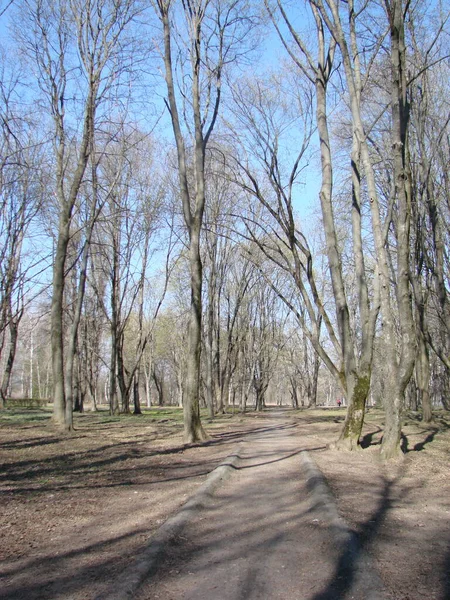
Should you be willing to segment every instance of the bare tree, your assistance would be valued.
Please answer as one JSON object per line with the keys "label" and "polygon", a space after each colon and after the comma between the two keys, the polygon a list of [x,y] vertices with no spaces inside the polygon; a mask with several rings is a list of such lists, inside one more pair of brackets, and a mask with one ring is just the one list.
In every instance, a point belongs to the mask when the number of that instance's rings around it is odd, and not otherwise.
{"label": "bare tree", "polygon": [[409,150],[411,168],[412,206],[413,267],[411,273],[416,308],[417,348],[415,379],[424,422],[432,420],[432,403],[430,395],[431,367],[430,349],[439,357],[443,366],[440,379],[441,398],[445,398],[445,383],[450,377],[450,364],[447,359],[450,346],[450,303],[448,293],[445,244],[446,232],[445,224],[448,220],[448,204],[445,191],[446,168],[440,159],[448,156],[448,131],[450,119],[450,107],[448,101],[448,67],[445,47],[442,42],[442,34],[449,19],[449,13],[436,20],[433,28],[431,18],[425,33],[422,24],[424,16],[418,7],[410,16],[406,26],[412,52],[408,62],[409,73],[410,125]]}
{"label": "bare tree", "polygon": [[[376,174],[368,142],[372,123],[367,123],[363,110],[363,84],[359,46],[359,24],[370,17],[368,4],[351,1],[343,4],[334,0],[311,0],[310,4],[326,26],[339,49],[349,97],[349,106],[352,120],[353,138],[352,162],[358,186],[363,174],[368,193],[380,294],[380,303],[383,326],[383,336],[387,359],[390,365],[388,395],[385,408],[387,417],[381,452],[386,459],[400,454],[400,438],[401,414],[405,390],[411,376],[415,355],[415,340],[409,282],[409,249],[410,195],[406,143],[409,115],[407,102],[404,24],[409,4],[394,0],[384,2],[384,14],[378,14],[379,30],[378,40],[374,41],[374,49],[379,48],[388,32],[390,42],[389,55],[391,63],[391,75],[389,103],[391,107],[393,155],[393,188],[392,201],[396,208],[397,243],[395,272],[396,278],[396,296],[400,327],[400,337],[396,333],[395,312],[391,295],[391,273],[386,247],[386,231],[389,227],[392,212],[388,212],[388,220],[383,225]],[[398,344],[401,351],[397,355]]]}
{"label": "bare tree", "polygon": [[155,0],[154,5],[161,24],[163,39],[161,53],[163,57],[167,90],[166,104],[170,114],[177,151],[179,186],[185,224],[189,240],[188,244],[191,298],[185,388],[183,396],[184,408],[184,436],[186,443],[206,439],[206,434],[201,424],[199,408],[201,342],[202,330],[202,262],[200,250],[200,238],[206,198],[205,159],[208,145],[217,121],[221,100],[224,70],[245,51],[244,38],[253,27],[253,20],[248,13],[248,5],[238,0],[198,0],[180,4],[174,0]]}
{"label": "bare tree", "polygon": [[239,233],[240,223],[237,206],[240,190],[225,175],[226,168],[221,154],[208,162],[208,200],[205,215],[205,229],[203,249],[206,292],[204,327],[205,360],[205,393],[211,418],[215,409],[220,413],[224,412],[230,392],[230,386],[237,364],[241,334],[238,327],[238,320],[243,301],[250,291],[254,281],[255,269],[246,256]]}
{"label": "bare tree", "polygon": [[[103,156],[98,168],[99,187],[104,191],[104,211],[94,234],[95,250],[97,257],[95,268],[91,270],[91,285],[99,292],[97,296],[110,329],[109,397],[111,414],[130,411],[131,391],[139,404],[136,387],[143,353],[152,333],[152,329],[166,292],[171,266],[173,223],[164,223],[167,214],[164,203],[163,181],[152,158],[154,141],[134,132],[125,133],[115,136],[115,143],[109,145],[109,152]],[[153,291],[153,307],[151,302],[152,290],[149,281],[152,256],[158,251],[164,256],[161,290]],[[119,407],[119,397],[123,405]]]}
{"label": "bare tree", "polygon": [[[275,76],[270,82],[246,81],[234,91],[238,108],[236,115],[241,133],[240,139],[247,139],[246,152],[239,160],[239,167],[244,176],[242,183],[245,190],[257,199],[266,214],[264,226],[260,215],[255,214],[249,227],[255,240],[270,259],[288,274],[291,282],[286,290],[278,288],[279,295],[293,311],[318,355],[336,379],[348,401],[347,417],[338,442],[339,447],[353,448],[357,446],[363,422],[365,404],[369,388],[372,351],[378,307],[376,296],[372,307],[369,301],[369,287],[363,253],[359,190],[353,185],[353,255],[358,284],[358,305],[360,316],[357,330],[352,326],[333,203],[333,166],[327,117],[326,94],[328,80],[331,74],[334,45],[332,40],[327,52],[325,33],[318,12],[313,10],[317,34],[318,60],[311,55],[301,39],[291,27],[291,34],[297,46],[298,55],[289,47],[297,67],[315,87],[316,111],[322,163],[322,181],[320,196],[328,262],[336,311],[335,319],[328,312],[320,287],[317,282],[312,253],[307,238],[302,232],[294,208],[298,177],[307,161],[307,153],[313,129],[311,121],[312,104],[309,89],[296,89],[291,78],[283,83]],[[332,354],[327,350],[321,339],[322,324],[332,345]],[[295,156],[290,156],[286,148],[291,148],[297,147]],[[291,130],[298,131],[304,138],[293,138]],[[284,21],[290,26],[290,21],[280,5]],[[254,157],[259,161],[261,172],[255,169]]]}
{"label": "bare tree", "polygon": [[267,293],[265,278],[260,277],[252,307],[252,325],[250,329],[251,345],[251,353],[254,363],[252,367],[252,382],[255,394],[255,411],[262,411],[266,405],[266,395],[278,361],[279,355],[284,346],[285,339],[283,333],[286,313],[281,310],[279,299],[276,293]]}
{"label": "bare tree", "polygon": [[20,67],[13,69],[3,54],[0,74],[0,358],[5,344],[8,343],[7,357],[0,388],[0,406],[3,406],[7,396],[16,353],[20,322],[23,315],[27,292],[29,291],[31,274],[34,270],[35,277],[33,297],[37,296],[39,263],[39,252],[32,256],[26,246],[26,242],[28,231],[39,210],[46,191],[46,181],[42,168],[46,163],[42,146],[37,140],[35,122],[22,106],[21,97],[23,90],[23,73]]}
{"label": "bare tree", "polygon": [[[70,241],[73,212],[93,146],[96,118],[100,104],[108,97],[114,84],[121,79],[121,72],[125,67],[123,53],[132,50],[122,39],[134,16],[140,9],[140,4],[132,1],[115,2],[108,0],[88,0],[88,2],[34,0],[20,4],[20,27],[16,27],[18,36],[37,76],[37,83],[42,94],[46,110],[52,122],[53,149],[55,158],[54,186],[58,209],[58,230],[53,269],[52,325],[53,388],[54,420],[68,430],[72,429],[72,404],[66,401],[64,383],[64,329],[63,320],[67,249]],[[78,111],[82,105],[82,117]]]}
{"label": "bare tree", "polygon": [[286,376],[289,381],[290,387],[289,392],[293,408],[299,408],[300,406],[312,407],[316,406],[317,400],[319,367],[321,363],[319,355],[315,352],[304,331],[296,325],[291,331],[287,330],[286,334],[287,338],[283,354]]}

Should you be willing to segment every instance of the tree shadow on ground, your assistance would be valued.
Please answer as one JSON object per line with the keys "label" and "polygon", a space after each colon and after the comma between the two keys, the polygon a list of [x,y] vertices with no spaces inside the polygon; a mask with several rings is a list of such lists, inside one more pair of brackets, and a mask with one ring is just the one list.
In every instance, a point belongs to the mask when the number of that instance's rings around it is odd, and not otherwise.
{"label": "tree shadow on ground", "polygon": [[[425,447],[425,446],[433,441],[436,435],[439,431],[439,428],[433,428],[422,442],[416,443],[412,449],[414,451],[422,451]],[[426,432],[422,432],[420,433],[424,433]]]}
{"label": "tree shadow on ground", "polygon": [[136,469],[129,466],[127,462],[129,455],[121,455],[108,462],[114,465],[114,469],[98,473],[94,472],[97,465],[103,466],[106,461],[95,463],[79,465],[73,469],[68,466],[65,471],[48,469],[33,472],[33,479],[25,474],[19,477],[13,474],[4,478],[3,485],[10,486],[16,499],[22,497],[26,498],[31,492],[35,497],[52,493],[79,490],[121,488],[125,486],[132,486],[136,487],[151,486],[206,476],[218,466],[223,459],[219,458],[200,459],[183,462],[178,461],[171,464],[147,463],[148,455],[142,455],[143,464]]}
{"label": "tree shadow on ground", "polygon": [[[154,448],[138,443],[147,438],[145,433],[130,441],[120,441],[115,444],[110,444],[83,451],[77,450],[61,455],[5,463],[0,474],[0,482],[19,485],[23,482],[38,482],[43,479],[56,478],[62,478],[70,484],[70,476],[75,473],[77,481],[85,475],[91,475],[95,471],[106,468],[113,469],[125,465],[128,460],[138,459],[147,460],[161,456],[182,454],[191,448],[209,447],[224,445],[230,445],[250,435],[258,435],[295,428],[295,425],[285,425],[267,427],[259,427],[255,429],[249,429],[233,434],[217,434],[214,438],[203,443],[193,444],[180,444],[165,448]],[[49,441],[34,438],[33,445],[58,444],[59,438],[53,438]],[[120,473],[117,469],[115,473],[118,477],[117,485],[120,485]],[[54,490],[54,487],[46,487],[44,491]],[[64,482],[59,482],[58,488],[64,487]],[[103,487],[99,481],[96,487]]]}
{"label": "tree shadow on ground", "polygon": [[403,433],[401,435],[401,448],[404,453],[414,452],[418,452],[424,450],[427,444],[430,444],[434,439],[437,433],[441,430],[437,427],[435,427],[430,430],[429,429],[421,431],[416,435],[420,435],[428,433],[428,435],[420,442],[415,443],[411,449],[409,445],[409,440],[407,436]]}
{"label": "tree shadow on ground", "polygon": [[[1,596],[2,600],[41,600],[45,598],[70,598],[75,594],[84,590],[87,597],[92,598],[92,587],[93,583],[108,585],[111,578],[117,575],[117,570],[124,569],[128,560],[123,565],[119,560],[121,556],[119,550],[115,554],[114,549],[116,545],[137,539],[143,535],[148,535],[148,530],[142,529],[108,539],[98,543],[87,544],[76,549],[56,554],[52,553],[29,559],[23,564],[11,567],[3,567],[0,574],[4,582]],[[91,554],[108,555],[108,557],[80,567],[78,562]],[[15,583],[7,585],[7,580],[17,576]]]}
{"label": "tree shadow on ground", "polygon": [[[132,439],[85,450],[75,449],[69,453],[6,463],[0,476],[0,485],[5,486],[13,492],[16,499],[26,498],[31,493],[35,498],[43,497],[49,493],[62,493],[66,491],[120,488],[132,486],[139,488],[178,481],[189,480],[207,475],[219,465],[223,458],[189,457],[185,452],[198,447],[233,446],[239,441],[252,436],[276,434],[286,430],[295,430],[296,425],[278,422],[275,426],[249,427],[233,434],[226,432],[216,434],[214,438],[203,443],[189,445],[180,444],[165,448],[156,448],[142,442],[148,438],[147,434],[139,434]],[[162,457],[167,455],[175,457],[172,463],[162,462]],[[32,438],[31,442],[39,444],[49,439]],[[57,444],[59,437],[51,437],[51,443]]]}
{"label": "tree shadow on ground", "polygon": [[381,581],[376,573],[367,563],[367,559],[364,555],[367,548],[377,535],[392,502],[391,497],[391,491],[395,482],[384,480],[383,491],[379,495],[379,504],[377,509],[361,527],[361,533],[357,534],[353,529],[344,533],[338,526],[333,526],[335,535],[341,538],[339,553],[334,573],[327,587],[313,596],[312,600],[342,600],[349,597],[348,595],[354,586],[358,586],[360,578],[364,569],[365,586],[372,587],[369,580],[373,580],[373,588],[381,587]]}
{"label": "tree shadow on ground", "polygon": [[207,445],[216,445],[224,442],[225,441],[238,439],[248,435],[258,435],[264,433],[276,432],[282,430],[296,429],[297,425],[290,423],[280,424],[254,428],[250,427],[239,431],[215,433],[214,438],[198,444],[190,444],[191,447]]}
{"label": "tree shadow on ground", "polygon": [[[401,447],[403,452],[405,453],[424,450],[425,446],[433,441],[435,437],[440,431],[440,427],[431,427],[433,428],[421,431],[416,435],[428,434],[423,440],[417,443],[411,448],[410,448],[408,436],[403,433],[401,435]],[[382,436],[378,439],[374,437],[383,433],[383,429],[377,426],[376,430],[370,432],[361,437],[360,441],[360,445],[363,450],[372,446],[381,444]]]}
{"label": "tree shadow on ground", "polygon": [[50,445],[59,443],[61,441],[61,437],[40,437],[38,438],[31,438],[24,440],[13,440],[5,442],[0,443],[0,449],[7,450],[17,450],[28,449],[36,447]]}
{"label": "tree shadow on ground", "polygon": [[360,440],[360,445],[362,449],[366,449],[372,445],[378,445],[381,443],[381,439],[374,439],[378,434],[382,433],[383,429],[377,426],[376,425],[376,429],[364,435]]}
{"label": "tree shadow on ground", "polygon": [[450,600],[450,536],[448,542],[448,547],[446,557],[443,565],[444,581],[444,590],[442,600]]}

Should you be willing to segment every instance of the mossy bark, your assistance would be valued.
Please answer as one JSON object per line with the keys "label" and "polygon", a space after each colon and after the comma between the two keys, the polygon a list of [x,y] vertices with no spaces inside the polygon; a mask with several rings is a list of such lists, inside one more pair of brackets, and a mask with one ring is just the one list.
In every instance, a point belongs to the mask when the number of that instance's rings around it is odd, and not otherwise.
{"label": "mossy bark", "polygon": [[336,444],[336,449],[354,450],[359,448],[359,442],[364,421],[365,410],[366,402],[370,386],[370,375],[362,375],[356,376],[353,384],[351,394],[348,401],[349,403],[345,421],[339,438]]}

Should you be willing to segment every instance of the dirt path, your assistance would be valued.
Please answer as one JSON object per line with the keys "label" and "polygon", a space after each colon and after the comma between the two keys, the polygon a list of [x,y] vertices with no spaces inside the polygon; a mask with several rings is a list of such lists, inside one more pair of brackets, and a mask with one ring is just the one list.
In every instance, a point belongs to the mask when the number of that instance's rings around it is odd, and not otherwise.
{"label": "dirt path", "polygon": [[308,473],[299,453],[306,445],[299,436],[298,427],[282,413],[274,413],[264,430],[248,436],[240,452],[241,458],[235,474],[216,492],[210,505],[199,513],[168,549],[167,558],[158,571],[141,589],[136,600],[208,600],[215,598],[222,600],[268,599],[273,600],[320,600],[340,598],[343,591],[356,600],[368,600],[382,597],[374,587],[374,580],[355,576],[356,565],[349,567],[347,548],[337,542],[336,537],[330,534],[329,515],[319,506],[317,492],[311,494],[307,487]]}
{"label": "dirt path", "polygon": [[0,441],[0,598],[6,600],[92,600],[117,579],[131,561],[146,545],[150,536],[193,495],[206,478],[232,451],[246,433],[244,425],[242,435],[237,426],[232,432],[217,430],[208,445],[187,447],[182,444],[182,427],[131,419],[109,424],[91,422],[95,417],[88,416],[78,420],[76,433],[72,436],[65,436],[48,425],[33,424],[2,429]]}
{"label": "dirt path", "polygon": [[[112,600],[108,590],[118,590],[135,558],[145,553],[155,535],[205,483],[209,474],[239,447],[242,458],[228,481],[220,488],[168,549],[167,558],[139,590],[135,600],[231,599],[336,600],[374,600],[373,592],[384,587],[388,600],[450,600],[450,418],[441,410],[431,424],[423,424],[418,413],[405,414],[403,425],[405,460],[384,465],[379,459],[378,449],[384,425],[383,411],[370,410],[363,432],[364,452],[336,453],[326,447],[337,438],[346,410],[323,409],[277,412],[272,408],[262,413],[220,415],[207,426],[211,441],[198,446],[183,446],[181,420],[176,410],[161,409],[140,418],[122,417],[113,419],[103,414],[78,415],[75,433],[68,437],[51,426],[48,411],[5,412],[0,418],[0,598],[6,600],[92,600],[101,597]],[[333,493],[331,505],[324,507],[307,487],[309,476],[302,451],[306,449]],[[334,542],[330,520],[336,510],[350,527]],[[371,565],[382,579],[370,579]]]}

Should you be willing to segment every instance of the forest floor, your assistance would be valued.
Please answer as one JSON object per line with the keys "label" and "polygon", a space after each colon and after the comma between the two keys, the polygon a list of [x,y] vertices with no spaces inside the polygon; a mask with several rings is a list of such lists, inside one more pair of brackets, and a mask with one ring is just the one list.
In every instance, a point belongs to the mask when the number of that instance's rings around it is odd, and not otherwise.
{"label": "forest floor", "polygon": [[[177,543],[167,561],[139,593],[139,600],[197,598],[228,599],[216,574],[202,597],[186,555],[200,556],[200,542],[195,539],[207,525],[227,514],[242,523],[235,497],[241,491],[243,506],[249,506],[255,527],[270,528],[273,535],[267,547],[247,546],[253,534],[242,529],[245,550],[254,564],[264,565],[268,553],[277,561],[265,564],[278,592],[258,588],[258,569],[234,598],[250,598],[294,600],[345,599],[366,600],[347,587],[326,584],[331,577],[339,579],[338,557],[328,551],[329,537],[325,526],[315,515],[299,455],[305,449],[324,475],[336,501],[338,511],[353,531],[378,572],[389,600],[450,600],[450,414],[439,412],[431,425],[422,424],[418,415],[412,412],[404,418],[404,460],[384,464],[377,458],[384,419],[382,412],[371,408],[367,416],[360,453],[335,452],[327,448],[337,437],[346,411],[342,408],[293,411],[274,411],[221,416],[205,426],[211,438],[205,445],[183,446],[180,410],[156,409],[139,417],[86,413],[75,417],[76,432],[66,436],[50,424],[48,409],[10,409],[0,413],[0,562],[0,598],[7,600],[93,600],[115,583],[160,525],[192,496],[212,470],[239,447],[243,449],[243,463],[217,493],[217,501]],[[265,481],[272,491],[265,504],[278,519],[266,523],[253,504],[256,480]],[[283,569],[302,566],[300,584],[290,584]],[[237,574],[241,557],[236,556],[224,578]],[[187,571],[182,583],[169,583],[182,570],[184,561]],[[300,517],[294,522],[287,512],[295,509]],[[253,472],[255,481],[246,489],[247,479]],[[213,528],[205,533],[215,545]],[[229,537],[220,543],[229,550]],[[290,498],[289,506],[283,506],[284,498]]]}

